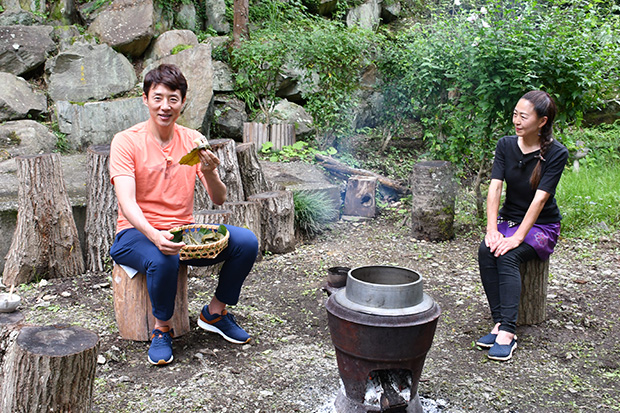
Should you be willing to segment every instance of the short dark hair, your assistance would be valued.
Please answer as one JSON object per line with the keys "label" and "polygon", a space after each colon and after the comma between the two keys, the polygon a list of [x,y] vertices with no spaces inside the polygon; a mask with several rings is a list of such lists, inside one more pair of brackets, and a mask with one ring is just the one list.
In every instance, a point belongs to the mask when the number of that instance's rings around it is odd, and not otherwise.
{"label": "short dark hair", "polygon": [[184,76],[178,66],[171,64],[161,64],[156,68],[149,71],[144,78],[143,87],[143,91],[147,98],[151,88],[160,84],[165,86],[172,90],[179,90],[181,94],[182,99],[185,99],[188,87],[186,78]]}

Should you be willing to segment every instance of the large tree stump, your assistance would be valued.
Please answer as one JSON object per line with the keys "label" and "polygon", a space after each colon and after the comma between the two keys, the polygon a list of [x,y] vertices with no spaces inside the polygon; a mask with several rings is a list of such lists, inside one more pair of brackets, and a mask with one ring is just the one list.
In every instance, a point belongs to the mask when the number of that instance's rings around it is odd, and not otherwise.
{"label": "large tree stump", "polygon": [[230,224],[236,226],[250,229],[256,236],[259,243],[259,251],[261,251],[261,237],[261,207],[260,203],[251,201],[241,201],[237,202],[226,202],[220,207],[231,212]]}
{"label": "large tree stump", "polygon": [[[235,142],[230,139],[217,139],[209,141],[212,149],[211,150],[218,158],[220,162],[218,169],[219,176],[227,188],[227,201],[243,201],[245,198],[235,147]],[[214,205],[210,199],[206,190],[197,179],[194,203],[194,211],[213,209]]]}
{"label": "large tree stump", "polygon": [[520,301],[517,324],[522,325],[527,325],[538,324],[546,320],[546,315],[547,287],[548,282],[549,264],[549,260],[543,261],[535,259],[522,264],[520,268],[521,278],[521,292]]}
{"label": "large tree stump", "polygon": [[262,245],[263,251],[269,251],[275,253],[286,253],[294,250],[296,243],[294,225],[294,208],[293,193],[290,191],[274,191],[253,195],[247,199],[249,201],[258,202],[261,207],[261,238],[260,245]]}
{"label": "large tree stump", "polygon": [[444,241],[454,237],[454,231],[453,224],[454,220],[456,192],[457,188],[453,169],[451,163],[444,161],[423,161],[414,165],[410,178],[412,197],[412,217],[411,228],[413,237],[431,241]]}
{"label": "large tree stump", "polygon": [[114,240],[117,220],[118,203],[113,186],[110,180],[109,166],[110,145],[95,145],[88,147],[88,160],[87,195],[85,230],[86,262],[87,269],[94,272],[100,272],[105,271],[105,264],[109,257],[109,250]]}
{"label": "large tree stump", "polygon": [[16,341],[7,357],[5,368],[5,375],[1,412],[90,412],[95,377],[97,356],[99,347],[99,337],[95,333],[79,327],[71,326],[28,326],[21,329]]}
{"label": "large tree stump", "polygon": [[343,211],[343,215],[372,218],[376,215],[376,203],[375,196],[377,185],[377,181],[376,177],[362,176],[351,176],[347,182],[344,206]]}
{"label": "large tree stump", "polygon": [[244,143],[236,145],[236,150],[244,193],[246,197],[260,193],[269,191],[269,186],[263,173],[263,171],[256,152],[255,143],[251,142],[252,143]]}
{"label": "large tree stump", "polygon": [[0,389],[3,389],[4,373],[4,368],[2,368],[5,357],[11,350],[12,345],[13,345],[22,326],[23,326],[24,316],[20,311],[15,311],[10,313],[0,313]]}
{"label": "large tree stump", "polygon": [[16,228],[4,267],[3,280],[6,285],[26,283],[37,277],[58,278],[84,273],[84,263],[77,230],[63,177],[60,154],[44,154],[32,156],[20,156],[16,158],[19,183],[18,194],[18,214]]}
{"label": "large tree stump", "polygon": [[[147,288],[146,278],[145,274],[137,273],[131,279],[120,265],[115,265],[112,272],[115,316],[120,335],[124,339],[139,341],[149,341],[155,324],[155,319],[152,314],[152,307]],[[183,335],[190,331],[188,307],[187,266],[182,264],[179,269],[175,302],[174,315],[169,321],[175,337]]]}

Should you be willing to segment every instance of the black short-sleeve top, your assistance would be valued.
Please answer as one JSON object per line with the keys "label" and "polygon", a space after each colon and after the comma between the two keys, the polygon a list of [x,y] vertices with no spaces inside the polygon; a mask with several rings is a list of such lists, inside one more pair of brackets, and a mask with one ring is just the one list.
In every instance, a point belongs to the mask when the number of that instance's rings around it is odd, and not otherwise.
{"label": "black short-sleeve top", "polygon": [[544,156],[545,160],[542,164],[541,177],[540,183],[536,189],[532,189],[529,180],[532,173],[538,161],[539,150],[525,154],[519,149],[517,136],[505,136],[498,141],[492,170],[491,178],[506,181],[506,194],[504,203],[499,213],[503,218],[520,223],[523,219],[534,197],[537,188],[551,194],[538,217],[536,224],[542,224],[559,222],[562,218],[554,196],[555,192],[568,158],[568,151],[566,147],[554,139]]}

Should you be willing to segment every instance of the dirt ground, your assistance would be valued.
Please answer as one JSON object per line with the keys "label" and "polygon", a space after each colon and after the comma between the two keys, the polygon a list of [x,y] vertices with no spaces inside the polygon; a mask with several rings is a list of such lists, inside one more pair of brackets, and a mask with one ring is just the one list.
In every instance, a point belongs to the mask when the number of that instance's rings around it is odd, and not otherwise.
{"label": "dirt ground", "polygon": [[454,241],[433,243],[414,240],[400,223],[379,218],[368,222],[340,222],[311,242],[299,245],[293,253],[267,256],[255,266],[246,283],[240,303],[232,309],[238,320],[253,336],[251,344],[237,346],[196,327],[195,320],[203,304],[209,300],[215,285],[214,277],[189,278],[191,332],[174,340],[174,363],[164,367],[150,366],[146,359],[148,343],[121,340],[115,325],[110,273],[88,274],[78,277],[22,286],[18,289],[24,300],[21,309],[28,324],[41,325],[67,323],[82,326],[100,334],[100,357],[94,389],[93,411],[98,412],[330,412],[340,385],[334,350],[327,326],[325,283],[329,266],[395,265],[410,268],[423,275],[425,290],[443,309],[423,372],[418,393],[443,412],[607,412],[620,410],[620,307],[620,245],[616,237],[597,243],[562,239],[551,261],[547,321],[537,326],[518,327],[519,345],[511,362],[492,362],[472,343],[490,330],[491,321],[479,279],[475,254],[481,233],[458,227]]}

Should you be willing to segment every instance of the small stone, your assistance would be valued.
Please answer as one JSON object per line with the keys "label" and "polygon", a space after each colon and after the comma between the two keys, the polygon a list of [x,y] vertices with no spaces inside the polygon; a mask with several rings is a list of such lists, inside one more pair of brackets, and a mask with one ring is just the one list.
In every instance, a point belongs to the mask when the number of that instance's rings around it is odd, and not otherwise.
{"label": "small stone", "polygon": [[63,291],[61,294],[61,296],[66,298],[71,297],[71,293],[67,291]]}
{"label": "small stone", "polygon": [[56,298],[57,298],[57,296],[52,294],[48,294],[46,295],[45,295],[41,298],[45,301],[50,301]]}
{"label": "small stone", "polygon": [[102,365],[106,364],[106,358],[102,355],[98,355],[97,360],[97,364]]}
{"label": "small stone", "polygon": [[200,360],[204,359],[204,355],[201,353],[199,352],[195,354],[194,357],[195,358]]}
{"label": "small stone", "polygon": [[251,348],[252,346],[250,344],[246,344],[242,346],[242,350],[246,351],[247,350]]}
{"label": "small stone", "polygon": [[49,285],[49,283],[46,279],[42,279],[39,283],[39,284],[40,287],[44,287],[48,285]]}
{"label": "small stone", "polygon": [[259,392],[261,396],[266,396],[264,397],[271,396],[274,394],[273,391],[263,390]]}

